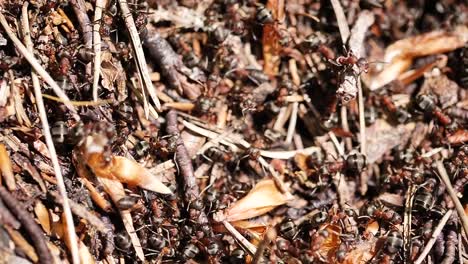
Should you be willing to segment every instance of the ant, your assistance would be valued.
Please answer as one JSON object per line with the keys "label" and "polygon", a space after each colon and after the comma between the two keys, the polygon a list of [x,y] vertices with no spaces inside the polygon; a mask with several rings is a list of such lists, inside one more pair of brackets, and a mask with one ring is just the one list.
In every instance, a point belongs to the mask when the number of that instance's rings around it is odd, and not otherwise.
{"label": "ant", "polygon": [[348,50],[346,56],[340,56],[335,59],[336,60],[330,60],[329,58],[329,62],[337,66],[341,67],[345,67],[345,69],[347,69],[351,68],[355,65],[357,66],[359,70],[359,75],[363,72],[367,73],[369,69],[369,62],[364,58],[359,58],[350,50],[349,52]]}

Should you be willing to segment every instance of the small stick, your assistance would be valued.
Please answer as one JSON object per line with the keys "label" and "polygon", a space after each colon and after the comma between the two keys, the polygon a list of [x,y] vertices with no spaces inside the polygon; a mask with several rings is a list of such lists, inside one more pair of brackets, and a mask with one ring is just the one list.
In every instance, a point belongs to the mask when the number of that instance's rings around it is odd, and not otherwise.
{"label": "small stick", "polygon": [[86,48],[91,49],[92,47],[92,42],[93,40],[91,23],[89,18],[86,12],[86,5],[84,0],[71,0],[70,2],[72,6],[81,28],[85,45]]}
{"label": "small stick", "polygon": [[[184,194],[186,203],[189,204],[197,200],[204,201],[200,197],[200,193],[199,188],[197,184],[191,159],[189,155],[182,139],[180,136],[180,132],[177,126],[178,125],[177,118],[177,113],[175,110],[171,110],[166,114],[167,125],[166,129],[167,133],[174,137],[177,137],[176,142],[177,145],[176,150],[176,160],[181,172],[183,178],[184,188]],[[202,225],[206,225],[211,228],[208,224],[208,219],[204,211],[200,209],[198,219],[192,219],[196,223]],[[197,215],[195,209],[189,209],[190,217],[193,218]]]}
{"label": "small stick", "polygon": [[134,20],[129,8],[128,4],[126,0],[118,0],[122,14],[123,19],[124,19],[131,38],[134,54],[135,52],[135,59],[139,73],[139,79],[141,83],[142,89],[142,93],[145,115],[148,119],[149,113],[149,109],[145,91],[149,93],[150,96],[154,103],[156,110],[161,110],[161,105],[157,96],[155,87],[153,85],[148,71],[148,67],[146,61],[138,31],[136,28]]}
{"label": "small stick", "polygon": [[448,210],[437,226],[434,230],[430,239],[427,243],[422,252],[414,263],[415,264],[421,264],[429,253],[435,243],[438,236],[439,235],[452,214],[453,210]]}
{"label": "small stick", "polygon": [[[107,100],[88,101],[70,101],[71,104],[75,106],[98,106],[112,103],[113,100],[109,99],[105,99]],[[61,99],[55,96],[50,95],[46,94],[43,94],[43,97],[50,100],[58,102],[63,102]]]}
{"label": "small stick", "polygon": [[187,69],[179,55],[173,49],[166,39],[163,38],[159,33],[152,30],[147,35],[144,40],[144,44],[149,51],[150,55],[156,60],[169,84],[170,87],[175,89],[182,94],[185,94],[189,99],[193,100],[197,98],[201,95],[201,89],[196,85],[191,85],[188,81],[186,76],[184,76],[182,72]]}
{"label": "small stick", "polygon": [[258,159],[259,163],[263,166],[266,167],[271,174],[276,184],[280,191],[288,197],[288,199],[292,198],[292,196],[288,189],[284,183],[281,179],[278,173],[264,158],[260,156]]}
{"label": "small stick", "polygon": [[340,156],[343,157],[345,156],[345,153],[343,148],[339,142],[335,134],[331,131],[327,134],[329,134],[330,138],[332,141]]}
{"label": "small stick", "polygon": [[[33,81],[33,87],[40,118],[47,147],[49,151],[55,174],[59,191],[64,200],[63,209],[67,223],[71,223],[67,227],[67,231],[70,242],[70,248],[71,250],[73,263],[80,263],[77,239],[72,213],[68,202],[67,193],[65,186],[63,177],[58,159],[56,153],[50,130],[49,124],[47,119],[47,115],[43,101],[42,94],[38,81],[36,82]],[[29,2],[25,2],[22,9],[22,23],[25,29],[29,30],[29,21],[27,9]],[[29,51],[20,42],[21,46],[25,48],[27,52],[31,52],[31,57],[33,48],[29,32],[25,33],[25,42],[28,47]],[[0,22],[7,24],[6,23],[5,18],[0,14]],[[32,72],[32,79],[36,78],[34,72]],[[49,259],[51,259],[50,252],[49,255]],[[39,251],[37,255],[41,255]],[[31,58],[35,61],[34,57]],[[50,263],[49,261],[44,263]]]}
{"label": "small stick", "polygon": [[250,255],[255,256],[257,250],[255,246],[251,243],[244,237],[227,221],[222,221],[222,222],[225,227],[235,238],[242,246],[244,248],[248,251]]}
{"label": "small stick", "polygon": [[61,98],[66,106],[72,113],[75,119],[79,122],[80,118],[78,115],[76,110],[70,102],[68,96],[64,93],[60,87],[34,57],[34,56],[21,42],[16,36],[13,32],[11,28],[8,24],[3,14],[3,10],[0,10],[0,23],[3,27],[5,31],[10,38],[13,42],[15,46],[18,50],[26,59],[31,65],[34,69],[54,91],[57,95],[57,96]]}
{"label": "small stick", "polygon": [[94,56],[94,62],[93,85],[92,91],[93,95],[93,100],[96,101],[98,100],[98,88],[100,76],[101,60],[101,38],[99,30],[100,30],[100,21],[102,17],[102,12],[107,4],[107,0],[96,0],[95,9],[94,19],[93,34]]}
{"label": "small stick", "polygon": [[292,110],[291,115],[289,121],[288,130],[287,135],[285,141],[285,145],[289,146],[291,144],[292,140],[295,130],[297,121],[297,117],[299,104],[298,102],[294,102],[293,104],[292,102]]}
{"label": "small stick", "polygon": [[40,263],[52,263],[52,256],[47,246],[46,240],[41,228],[39,226],[27,211],[24,209],[22,204],[17,200],[2,186],[0,186],[0,197],[8,208],[15,216],[28,234],[31,240],[35,247]]}
{"label": "small stick", "polygon": [[273,130],[281,132],[282,130],[283,132],[283,127],[287,120],[290,113],[289,111],[290,109],[289,107],[283,106],[281,108],[276,120],[273,127]]}
{"label": "small stick", "polygon": [[456,210],[461,222],[466,235],[468,235],[468,218],[465,213],[463,206],[457,196],[457,194],[452,185],[450,181],[450,179],[444,166],[442,162],[440,160],[436,162],[436,166],[439,174],[439,176],[444,183],[446,187],[446,189],[449,195],[453,201],[455,205]]}
{"label": "small stick", "polygon": [[20,228],[20,224],[11,213],[5,206],[5,204],[0,199],[0,223],[3,225],[8,225],[16,229]]}

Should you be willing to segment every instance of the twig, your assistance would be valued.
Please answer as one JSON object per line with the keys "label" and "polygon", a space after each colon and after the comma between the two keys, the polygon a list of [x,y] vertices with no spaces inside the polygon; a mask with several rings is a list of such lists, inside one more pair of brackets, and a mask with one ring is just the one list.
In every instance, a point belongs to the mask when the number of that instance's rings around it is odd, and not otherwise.
{"label": "twig", "polygon": [[432,248],[435,243],[438,236],[439,235],[452,214],[453,210],[448,210],[437,226],[434,230],[430,239],[417,259],[414,263],[415,264],[421,264],[424,260]]}
{"label": "twig", "polygon": [[84,0],[71,0],[70,2],[72,6],[79,23],[81,28],[85,45],[86,48],[91,49],[92,47],[92,42],[93,40],[91,23],[86,11],[86,5]]}
{"label": "twig", "polygon": [[281,179],[278,173],[263,157],[259,157],[258,160],[260,164],[268,169],[268,170],[271,174],[276,184],[280,191],[288,197],[288,199],[291,199],[292,198],[292,194],[290,193],[288,189],[284,183]]}
{"label": "twig", "polygon": [[222,222],[225,227],[235,238],[241,245],[244,248],[248,251],[250,255],[254,256],[255,255],[257,250],[256,247],[240,234],[230,223],[226,221],[222,221]]}
{"label": "twig", "polygon": [[436,166],[439,174],[439,176],[445,185],[448,193],[455,205],[456,210],[461,222],[466,235],[468,236],[468,218],[465,213],[463,206],[457,196],[457,194],[452,185],[450,181],[450,179],[444,166],[442,162],[440,160],[436,162]]}
{"label": "twig", "polygon": [[[109,104],[113,102],[113,100],[109,99],[105,99],[107,100],[88,101],[70,101],[71,104],[75,106],[97,106],[107,104]],[[46,94],[43,94],[43,97],[50,100],[59,102],[63,102],[60,98],[50,95]]]}
{"label": "twig", "polygon": [[101,60],[101,38],[99,30],[100,30],[100,21],[102,17],[102,12],[107,4],[107,0],[97,0],[95,6],[94,22],[93,31],[93,36],[94,58],[93,86],[92,89],[93,96],[93,100],[96,101],[98,100],[98,88],[100,76]]}
{"label": "twig", "polygon": [[11,28],[8,24],[3,14],[3,10],[0,10],[0,23],[3,27],[5,31],[13,42],[15,46],[18,50],[26,59],[31,65],[34,69],[54,91],[57,96],[61,98],[66,106],[72,113],[75,120],[79,121],[80,119],[75,108],[74,108],[66,94],[62,90],[58,85],[40,64],[34,57],[34,56],[21,42],[16,36],[13,32]]}
{"label": "twig", "polygon": [[154,58],[162,70],[162,72],[171,87],[186,95],[189,99],[193,100],[200,96],[201,92],[198,86],[188,84],[187,77],[180,73],[180,71],[187,69],[180,57],[172,48],[168,42],[158,33],[154,31],[150,31],[145,37],[144,44],[153,58]]}
{"label": "twig", "polygon": [[292,102],[292,110],[291,115],[289,121],[288,130],[287,135],[285,141],[285,145],[289,146],[291,144],[295,130],[297,121],[297,117],[299,104],[298,102],[294,102],[293,104]]}
{"label": "twig", "polygon": [[5,206],[5,204],[0,199],[0,223],[3,225],[8,225],[16,229],[20,228],[20,224],[11,213]]}
{"label": "twig", "polygon": [[[33,82],[34,92],[42,126],[44,135],[54,169],[55,177],[56,175],[58,189],[64,201],[63,205],[63,209],[67,223],[67,231],[70,242],[70,248],[71,250],[73,263],[80,263],[77,239],[73,218],[68,201],[67,194],[59,162],[56,153],[47,118],[47,114],[44,105],[41,91],[38,80]],[[29,21],[27,9],[29,2],[25,2],[22,9],[22,23],[26,29],[29,29]],[[33,47],[29,32],[25,34],[25,42],[28,47],[29,51],[32,54]],[[0,20],[5,23],[4,17],[0,15]],[[37,78],[34,72],[32,72],[32,79]]]}
{"label": "twig", "polygon": [[[191,159],[189,155],[182,139],[178,128],[177,116],[177,112],[175,110],[171,110],[166,114],[167,125],[166,129],[167,133],[174,137],[177,137],[176,142],[177,145],[176,150],[176,160],[181,172],[183,178],[184,188],[184,194],[186,203],[190,205],[192,203],[198,200],[202,202],[204,201],[200,197],[200,193],[199,188],[197,184]],[[202,225],[206,225],[209,227],[208,223],[208,219],[204,211],[200,209],[198,219],[194,219],[197,214],[195,209],[190,208],[189,210],[190,216],[195,223]]]}
{"label": "twig", "polygon": [[147,118],[149,114],[149,109],[145,91],[149,93],[150,96],[154,103],[156,110],[160,110],[161,106],[158,98],[156,92],[156,90],[152,83],[148,70],[148,68],[142,46],[138,31],[136,28],[134,20],[129,8],[128,4],[126,0],[118,0],[122,14],[123,19],[124,19],[131,38],[134,54],[135,52],[135,59],[137,66],[139,74],[139,79],[141,83],[142,89],[142,94],[145,113]]}
{"label": "twig", "polygon": [[284,131],[283,130],[284,125],[286,122],[288,118],[290,113],[289,110],[291,108],[284,106],[282,107],[281,108],[279,114],[278,112],[277,118],[273,126],[273,130],[280,132]]}
{"label": "twig", "polygon": [[332,141],[340,156],[343,157],[345,156],[345,154],[344,150],[342,146],[339,142],[335,134],[331,131],[327,134],[329,134],[330,138]]}
{"label": "twig", "polygon": [[38,255],[40,262],[45,264],[52,263],[52,256],[47,246],[46,240],[44,235],[41,229],[35,221],[31,216],[15,198],[2,186],[0,186],[0,197],[9,209],[16,217],[28,234],[31,240],[34,245]]}

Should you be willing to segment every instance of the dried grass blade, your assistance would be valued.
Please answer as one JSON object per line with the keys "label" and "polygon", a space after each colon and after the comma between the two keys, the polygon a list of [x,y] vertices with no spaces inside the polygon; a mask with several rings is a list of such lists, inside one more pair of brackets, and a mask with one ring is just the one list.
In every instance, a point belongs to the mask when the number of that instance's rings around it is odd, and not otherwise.
{"label": "dried grass blade", "polygon": [[146,117],[150,116],[149,115],[149,109],[145,91],[149,93],[155,105],[156,109],[160,111],[161,105],[157,96],[155,88],[152,83],[146,62],[145,55],[144,55],[140,38],[127,2],[126,0],[118,0],[123,18],[127,26],[131,39],[135,55],[135,59],[139,73],[139,78],[141,82],[142,86],[142,93],[145,112]]}

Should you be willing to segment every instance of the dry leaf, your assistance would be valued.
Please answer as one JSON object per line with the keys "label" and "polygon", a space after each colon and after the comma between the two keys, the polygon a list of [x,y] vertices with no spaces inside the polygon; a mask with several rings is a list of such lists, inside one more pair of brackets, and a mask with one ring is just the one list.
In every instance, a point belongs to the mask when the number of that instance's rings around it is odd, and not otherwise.
{"label": "dry leaf", "polygon": [[397,41],[386,48],[384,61],[389,62],[398,57],[403,58],[412,58],[431,55],[444,53],[463,47],[468,39],[468,28],[465,26],[460,26],[454,32],[440,31],[434,31],[419,35],[410,37]]}
{"label": "dry leaf", "polygon": [[147,190],[164,194],[172,194],[171,190],[163,184],[145,168],[136,162],[120,156],[113,156],[108,164],[105,163],[103,155],[99,153],[91,153],[86,161],[96,176],[103,178],[116,179],[120,181],[131,185],[135,185]]}
{"label": "dry leaf", "polygon": [[369,85],[370,90],[375,90],[389,83],[398,78],[400,74],[407,70],[410,66],[413,58],[444,53],[463,47],[468,39],[468,27],[464,26],[459,26],[454,32],[439,31],[435,31],[415,36],[400,40],[387,47],[384,58],[384,62],[390,63],[385,66],[384,70],[372,78]]}
{"label": "dry leaf", "polygon": [[16,186],[13,172],[11,160],[9,155],[4,144],[0,143],[0,171],[3,176],[5,180],[5,184],[7,185],[8,190],[12,191],[16,189]]}
{"label": "dry leaf", "polygon": [[37,201],[35,206],[34,209],[34,211],[40,224],[47,235],[50,235],[51,233],[51,227],[50,218],[48,210],[45,206],[41,201]]}
{"label": "dry leaf", "polygon": [[126,90],[126,75],[124,70],[119,60],[115,59],[110,52],[103,52],[102,55],[101,69],[101,73],[102,79],[101,84],[106,90],[113,91],[116,86],[118,93],[118,102],[124,101],[127,95]]}
{"label": "dry leaf", "polygon": [[264,214],[272,210],[277,206],[285,204],[288,200],[287,196],[280,192],[273,180],[269,179],[265,179],[257,183],[253,189],[243,198],[239,200],[232,204],[230,208],[227,209],[224,215],[226,221],[230,222],[235,221],[247,219],[259,216]]}
{"label": "dry leaf", "polygon": [[397,78],[406,70],[411,66],[412,62],[412,60],[408,58],[398,58],[393,61],[381,71],[378,75],[371,79],[371,81],[369,85],[370,90],[372,91],[382,87],[387,84],[388,84]]}

